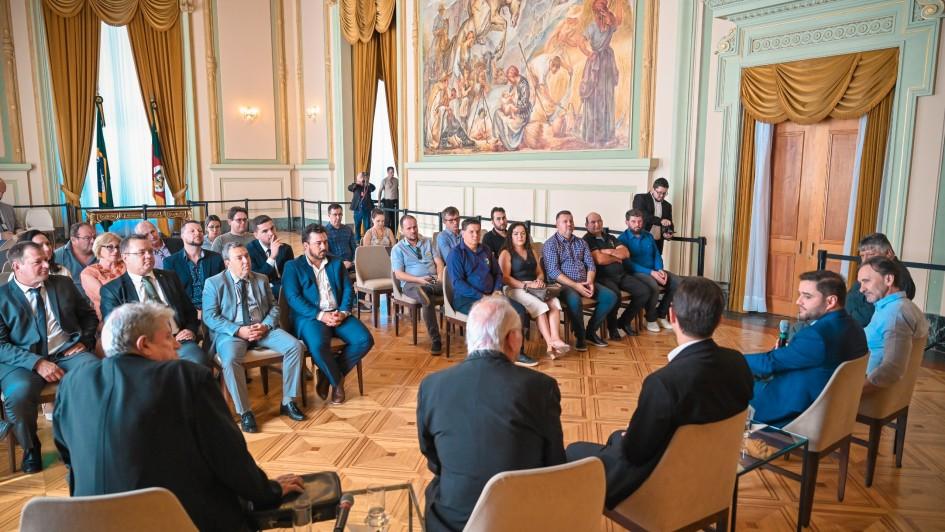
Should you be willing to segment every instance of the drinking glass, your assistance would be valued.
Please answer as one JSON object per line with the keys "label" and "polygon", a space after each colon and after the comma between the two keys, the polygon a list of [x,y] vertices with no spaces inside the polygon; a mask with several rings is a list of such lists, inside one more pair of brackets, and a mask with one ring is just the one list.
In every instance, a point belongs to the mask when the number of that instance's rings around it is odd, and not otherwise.
{"label": "drinking glass", "polygon": [[311,507],[311,501],[303,494],[293,501],[293,528],[294,532],[309,532],[312,520]]}
{"label": "drinking glass", "polygon": [[378,485],[369,485],[366,490],[365,497],[368,509],[367,515],[364,523],[374,531],[385,531],[390,520],[385,510],[385,491],[383,487]]}

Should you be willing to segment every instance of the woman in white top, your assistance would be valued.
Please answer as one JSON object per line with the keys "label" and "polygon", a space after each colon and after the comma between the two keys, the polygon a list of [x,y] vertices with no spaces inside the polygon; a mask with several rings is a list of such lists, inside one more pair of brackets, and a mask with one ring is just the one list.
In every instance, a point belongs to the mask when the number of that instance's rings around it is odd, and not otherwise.
{"label": "woman in white top", "polygon": [[372,227],[363,235],[361,246],[383,246],[390,248],[397,242],[392,231],[385,224],[385,215],[383,210],[376,208],[371,211]]}
{"label": "woman in white top", "polygon": [[498,260],[506,287],[506,295],[524,306],[532,319],[536,320],[541,334],[547,345],[547,355],[553,359],[569,351],[571,347],[560,338],[558,324],[560,319],[561,305],[557,298],[553,297],[545,301],[527,292],[525,288],[546,289],[543,267],[532,250],[530,237],[523,223],[516,222],[509,227],[506,243],[500,252]]}

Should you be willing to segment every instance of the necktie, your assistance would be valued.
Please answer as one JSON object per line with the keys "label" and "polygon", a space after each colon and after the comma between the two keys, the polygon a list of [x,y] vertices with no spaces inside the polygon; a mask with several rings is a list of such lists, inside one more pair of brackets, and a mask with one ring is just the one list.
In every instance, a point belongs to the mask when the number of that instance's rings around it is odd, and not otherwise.
{"label": "necktie", "polygon": [[247,283],[245,279],[242,279],[238,281],[241,302],[242,322],[243,325],[249,325],[252,321],[251,319],[248,298]]}
{"label": "necktie", "polygon": [[142,285],[145,291],[146,301],[153,301],[159,303],[163,303],[163,302],[157,292],[152,279],[148,276],[143,276],[142,279]]}
{"label": "necktie", "polygon": [[42,340],[42,345],[43,353],[46,353],[47,349],[48,334],[47,313],[45,303],[39,288],[30,288],[29,291],[34,299],[36,310],[36,326]]}
{"label": "necktie", "polygon": [[267,258],[271,257],[271,248],[267,248],[266,250],[266,254]]}

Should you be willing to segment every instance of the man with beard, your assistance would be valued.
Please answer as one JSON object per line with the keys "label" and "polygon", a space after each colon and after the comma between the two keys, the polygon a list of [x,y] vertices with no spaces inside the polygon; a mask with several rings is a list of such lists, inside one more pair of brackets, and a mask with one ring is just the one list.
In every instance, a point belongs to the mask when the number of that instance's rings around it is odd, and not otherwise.
{"label": "man with beard", "polygon": [[507,236],[507,219],[505,209],[497,206],[492,208],[490,215],[493,228],[484,235],[482,243],[490,249],[495,257],[498,257],[501,250],[505,245]]}
{"label": "man with beard", "polygon": [[181,234],[184,248],[168,257],[164,262],[164,269],[174,272],[183,284],[185,292],[189,295],[192,302],[198,310],[202,308],[203,292],[205,281],[211,277],[220,273],[225,269],[224,262],[220,254],[203,248],[204,234],[202,226],[198,221],[188,220],[182,225]]}

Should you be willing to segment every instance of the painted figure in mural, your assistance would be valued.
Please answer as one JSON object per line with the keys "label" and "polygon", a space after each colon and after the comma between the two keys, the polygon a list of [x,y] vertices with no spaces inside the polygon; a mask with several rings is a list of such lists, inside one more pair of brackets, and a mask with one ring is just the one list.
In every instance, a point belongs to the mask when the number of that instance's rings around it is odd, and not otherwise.
{"label": "painted figure in mural", "polygon": [[431,77],[434,79],[446,70],[447,66],[449,42],[449,19],[445,13],[445,7],[443,3],[440,3],[437,9],[437,14],[434,19],[432,30],[433,38],[431,54],[430,56],[433,60],[433,64],[431,70]]}
{"label": "painted figure in mural", "polygon": [[614,94],[618,81],[619,75],[611,40],[620,23],[616,15],[608,9],[607,0],[594,0],[593,6],[594,18],[584,31],[585,40],[581,45],[581,50],[587,57],[580,89],[583,118],[581,134],[585,141],[594,145],[603,146],[613,141],[615,132],[615,103]]}
{"label": "painted figure in mural", "polygon": [[505,74],[510,88],[502,94],[500,106],[496,111],[494,117],[494,124],[498,138],[507,150],[517,150],[524,139],[525,127],[528,123],[531,115],[532,106],[530,85],[527,79],[521,76],[518,68],[514,64],[506,69]]}

